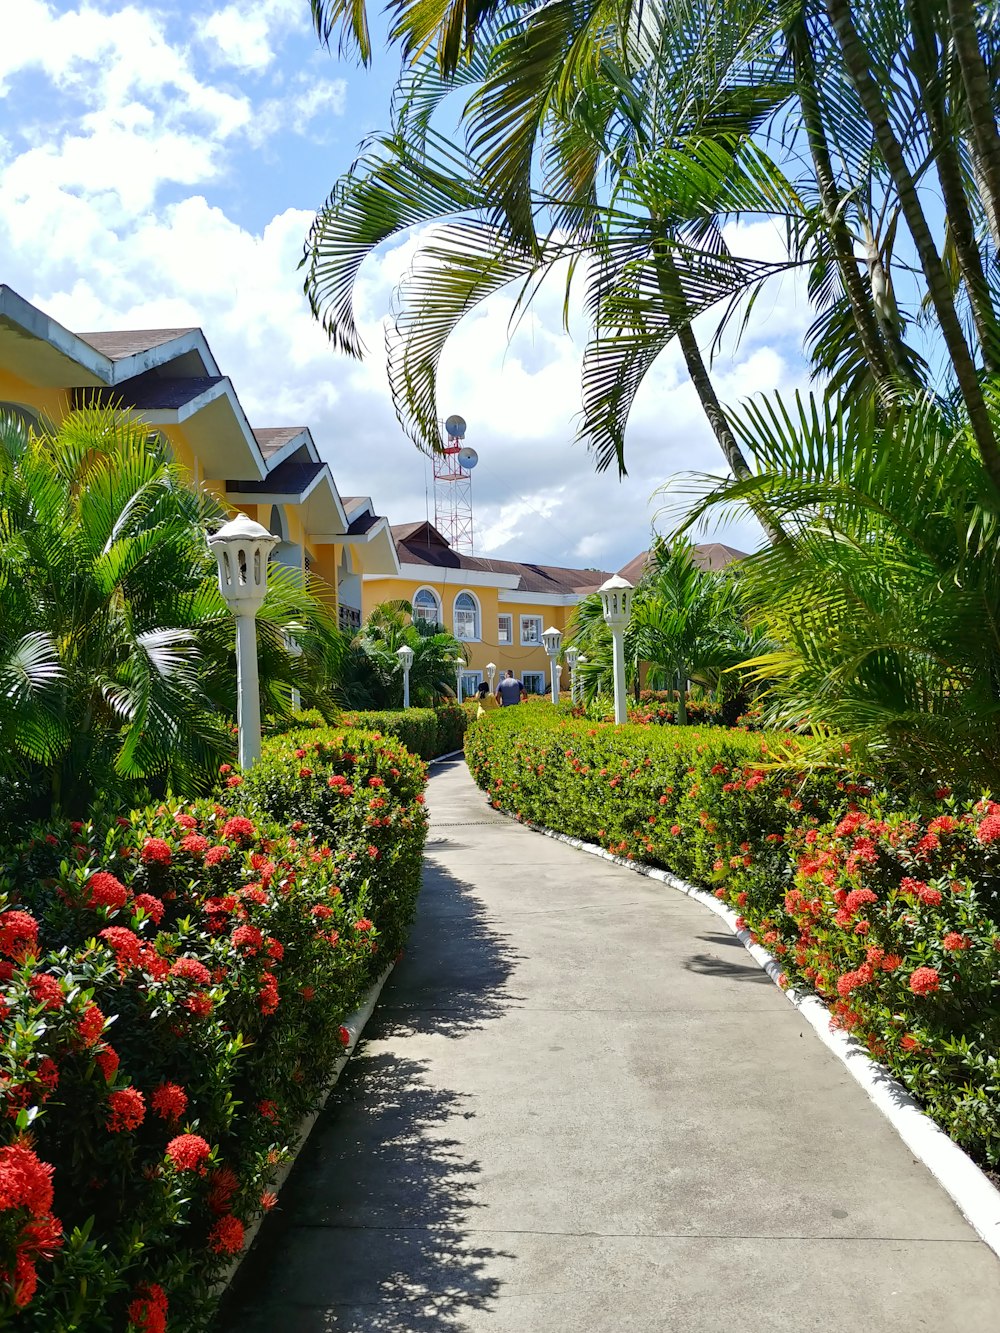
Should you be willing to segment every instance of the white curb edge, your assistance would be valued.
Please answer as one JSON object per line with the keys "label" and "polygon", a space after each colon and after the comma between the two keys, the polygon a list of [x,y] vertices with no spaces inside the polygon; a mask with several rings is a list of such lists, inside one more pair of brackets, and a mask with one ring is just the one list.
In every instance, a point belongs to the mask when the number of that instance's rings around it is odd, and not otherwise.
{"label": "white curb edge", "polygon": [[[916,1100],[886,1067],[873,1060],[859,1042],[844,1031],[830,1028],[830,1012],[817,996],[789,988],[781,991],[811,1026],[824,1045],[836,1056],[878,1109],[885,1116],[916,1159],[920,1160],[950,1197],[985,1244],[1000,1258],[1000,1193],[983,1171],[920,1107]],[[779,960],[759,944],[752,944],[749,930],[736,928],[736,914],[712,895],[665,871],[616,856],[598,846],[525,821],[516,821],[532,831],[661,882],[701,903],[723,920],[761,969],[766,972],[776,986],[783,969]]]}
{"label": "white curb edge", "polygon": [[[294,1137],[295,1147],[290,1156],[282,1162],[269,1186],[275,1194],[279,1193],[289,1176],[353,1051],[373,1011],[382,990],[394,967],[391,963],[375,981],[367,993],[361,1006],[344,1021],[343,1025],[350,1034],[350,1041],[333,1063],[329,1082],[323,1090],[319,1104],[300,1123]],[[264,1213],[246,1228],[243,1250],[233,1260],[225,1273],[213,1287],[213,1296],[217,1301],[234,1280],[268,1214]]]}
{"label": "white curb edge", "polygon": [[464,757],[464,749],[456,749],[456,750],[437,756],[427,761],[428,767],[460,756]]}

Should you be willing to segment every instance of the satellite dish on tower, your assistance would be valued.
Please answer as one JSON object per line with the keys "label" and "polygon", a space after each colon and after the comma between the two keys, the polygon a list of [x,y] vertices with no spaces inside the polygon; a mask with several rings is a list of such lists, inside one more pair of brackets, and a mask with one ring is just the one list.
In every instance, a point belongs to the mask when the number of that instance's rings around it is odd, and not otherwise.
{"label": "satellite dish on tower", "polygon": [[463,469],[470,470],[475,467],[478,461],[478,453],[472,447],[463,447],[459,452],[457,456],[457,460],[459,464]]}
{"label": "satellite dish on tower", "polygon": [[467,428],[465,419],[458,415],[453,414],[446,419],[445,424],[445,428],[449,438],[456,439],[460,439],[464,437]]}

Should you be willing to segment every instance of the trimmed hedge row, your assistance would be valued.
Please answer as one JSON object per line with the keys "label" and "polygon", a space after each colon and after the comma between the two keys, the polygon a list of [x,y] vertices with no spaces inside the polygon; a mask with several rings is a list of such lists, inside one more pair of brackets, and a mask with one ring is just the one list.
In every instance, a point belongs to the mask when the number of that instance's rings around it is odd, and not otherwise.
{"label": "trimmed hedge row", "polygon": [[150,807],[104,830],[85,823],[39,829],[8,854],[0,891],[0,1267],[0,1324],[17,1315],[17,1327],[42,1333],[154,1333],[201,1330],[212,1314],[212,1288],[243,1244],[244,1226],[275,1202],[269,1187],[277,1166],[292,1153],[300,1120],[319,1100],[346,1034],[341,1024],[401,944],[416,902],[425,829],[423,764],[397,743],[361,731],[315,730],[265,741],[263,761],[249,774],[223,772],[219,799]]}
{"label": "trimmed hedge row", "polygon": [[[793,739],[714,728],[616,727],[510,711],[492,714],[472,726],[465,742],[470,769],[495,806],[521,818],[594,842],[628,859],[659,865],[710,889],[741,913],[741,922],[784,962],[786,984],[811,989],[830,1005],[832,1023],[852,1032],[903,1081],[952,1137],[987,1166],[1000,1164],[1000,804],[958,799],[946,787],[933,791],[879,790],[847,772],[795,772]],[[783,765],[773,767],[781,746]]]}
{"label": "trimmed hedge row", "polygon": [[444,704],[432,709],[412,708],[406,710],[358,712],[345,715],[344,724],[396,737],[413,753],[427,760],[461,749],[466,729],[473,714],[458,704]]}

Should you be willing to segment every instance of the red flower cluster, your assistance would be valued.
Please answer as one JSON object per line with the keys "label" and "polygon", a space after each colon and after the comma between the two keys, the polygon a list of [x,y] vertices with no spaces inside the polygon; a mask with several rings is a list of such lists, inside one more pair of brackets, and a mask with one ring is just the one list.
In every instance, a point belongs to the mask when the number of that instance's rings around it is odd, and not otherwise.
{"label": "red flower cluster", "polygon": [[228,819],[222,830],[222,837],[227,840],[240,841],[249,841],[256,837],[256,828],[250,820],[244,817],[238,816]]}
{"label": "red flower cluster", "polygon": [[158,898],[145,892],[135,896],[133,903],[133,910],[141,909],[157,926],[162,920],[165,909],[164,903]]}
{"label": "red flower cluster", "polygon": [[174,961],[170,968],[170,975],[176,978],[187,979],[201,985],[209,985],[211,981],[211,974],[206,966],[200,960],[186,956],[181,956]]}
{"label": "red flower cluster", "polygon": [[50,1214],[53,1200],[52,1167],[42,1162],[31,1149],[21,1144],[0,1147],[0,1213],[19,1213],[19,1232],[12,1257],[12,1266],[0,1268],[0,1279],[11,1287],[14,1304],[19,1309],[26,1307],[34,1296],[37,1284],[36,1262],[40,1259],[50,1259],[63,1242],[61,1222]]}
{"label": "red flower cluster", "polygon": [[211,1151],[210,1146],[204,1138],[194,1133],[186,1133],[173,1138],[166,1146],[166,1155],[178,1170],[204,1172],[204,1164],[209,1158]]}
{"label": "red flower cluster", "polygon": [[123,883],[109,872],[99,871],[90,876],[86,885],[88,906],[96,908],[103,907],[116,910],[124,906],[128,898],[128,891]]}
{"label": "red flower cluster", "polygon": [[58,1010],[63,1007],[65,999],[64,993],[58,979],[49,973],[39,973],[30,977],[29,988],[35,1002],[44,1004],[45,1008],[51,1010]]}
{"label": "red flower cluster", "polygon": [[225,1214],[219,1217],[209,1232],[208,1239],[209,1248],[214,1252],[220,1254],[235,1254],[240,1252],[243,1247],[245,1234],[243,1222],[231,1214]]}
{"label": "red flower cluster", "polygon": [[938,971],[934,968],[924,966],[916,969],[911,975],[909,981],[909,988],[915,995],[926,995],[936,992],[940,985],[940,979]]}
{"label": "red flower cluster", "polygon": [[134,1326],[136,1333],[166,1333],[167,1327],[168,1299],[162,1287],[154,1283],[142,1283],[136,1290],[135,1297],[129,1305],[127,1312],[130,1323]]}
{"label": "red flower cluster", "polygon": [[133,1131],[141,1125],[145,1117],[145,1101],[141,1092],[130,1086],[110,1093],[108,1099],[109,1114],[107,1121],[107,1129],[112,1133]]}
{"label": "red flower cluster", "polygon": [[23,962],[27,956],[38,956],[38,921],[28,913],[17,909],[12,909],[0,913],[0,952],[18,962]]}
{"label": "red flower cluster", "polygon": [[177,1123],[187,1110],[188,1098],[184,1090],[180,1085],[170,1082],[164,1082],[152,1093],[151,1102],[153,1112],[166,1122]]}
{"label": "red flower cluster", "polygon": [[145,863],[169,866],[172,860],[172,853],[170,845],[163,839],[155,837],[149,837],[144,841],[141,851],[141,858]]}

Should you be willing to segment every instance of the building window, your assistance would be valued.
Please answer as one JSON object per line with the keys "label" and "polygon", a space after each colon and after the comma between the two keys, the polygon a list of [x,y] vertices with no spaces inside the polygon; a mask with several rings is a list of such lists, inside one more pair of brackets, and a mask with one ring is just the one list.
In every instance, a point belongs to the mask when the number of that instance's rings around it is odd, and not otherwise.
{"label": "building window", "polygon": [[412,603],[413,610],[411,618],[415,621],[420,621],[430,625],[438,625],[442,623],[440,603],[435,593],[427,588],[421,588],[415,593]]}
{"label": "building window", "polygon": [[31,408],[12,402],[0,402],[0,417],[17,422],[37,433],[41,431],[41,423],[38,414]]}
{"label": "building window", "polygon": [[545,691],[545,676],[543,672],[530,671],[522,673],[522,680],[525,690],[531,694],[543,694]]}
{"label": "building window", "polygon": [[474,696],[482,679],[482,673],[477,671],[464,671],[461,676],[461,690],[459,702]]}
{"label": "building window", "polygon": [[361,628],[361,611],[341,603],[338,608],[339,627],[343,631],[356,634]]}
{"label": "building window", "polygon": [[509,646],[513,643],[512,624],[512,615],[500,615],[498,618],[498,645],[503,646]]}
{"label": "building window", "polygon": [[454,633],[456,638],[462,640],[479,640],[480,636],[479,625],[479,609],[477,601],[472,594],[463,591],[456,597],[454,607]]}
{"label": "building window", "polygon": [[520,620],[520,642],[522,646],[541,646],[542,618],[538,616],[531,616],[521,615]]}

